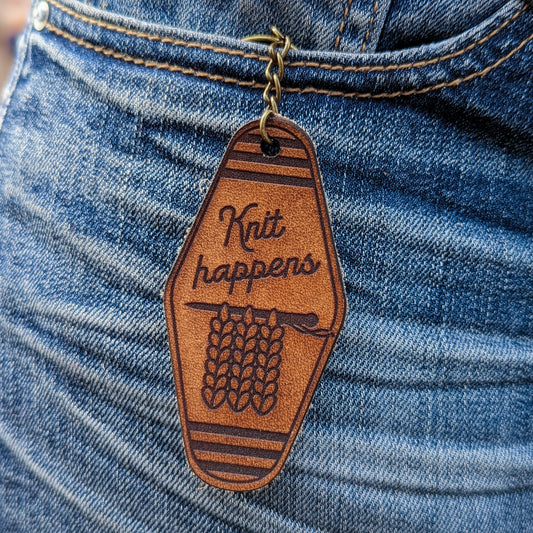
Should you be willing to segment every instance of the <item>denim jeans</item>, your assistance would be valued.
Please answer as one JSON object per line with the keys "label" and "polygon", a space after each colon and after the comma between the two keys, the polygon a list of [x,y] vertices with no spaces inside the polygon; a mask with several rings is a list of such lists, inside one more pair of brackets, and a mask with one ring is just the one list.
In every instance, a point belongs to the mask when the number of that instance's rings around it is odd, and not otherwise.
{"label": "denim jeans", "polygon": [[[48,0],[49,12],[36,15],[44,27],[29,23],[18,44],[16,63],[0,109],[0,532],[120,531],[253,532],[533,532],[533,316],[532,301],[533,10],[519,0],[477,2],[380,0],[276,2],[111,1],[93,6],[70,0]],[[234,493],[209,487],[194,475],[186,463],[176,403],[162,299],[164,283],[233,132],[262,113],[266,45],[240,41],[245,34],[267,32],[271,22],[290,35],[299,49],[289,52],[280,112],[306,129],[316,146],[348,299],[346,322],[283,471],[269,486],[254,492]]]}

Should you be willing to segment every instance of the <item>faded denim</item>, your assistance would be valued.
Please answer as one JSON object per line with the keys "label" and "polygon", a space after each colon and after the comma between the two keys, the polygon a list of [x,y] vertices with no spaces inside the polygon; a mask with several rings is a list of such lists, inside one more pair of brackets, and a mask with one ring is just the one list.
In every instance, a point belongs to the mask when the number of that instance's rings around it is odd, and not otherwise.
{"label": "faded denim", "polygon": [[[0,109],[0,532],[124,531],[242,532],[533,532],[533,301],[532,278],[533,192],[533,10],[521,2],[338,1],[266,2],[114,1],[94,7],[71,0],[52,2],[48,27],[37,32],[30,23],[18,44],[16,63]],[[346,286],[349,307],[345,324],[284,470],[270,486],[255,492],[236,494],[206,486],[187,467],[177,411],[162,301],[163,285],[233,132],[261,114],[266,46],[240,41],[241,35],[267,31],[271,22],[292,36],[299,49],[289,53],[281,112],[307,130],[316,146]]]}

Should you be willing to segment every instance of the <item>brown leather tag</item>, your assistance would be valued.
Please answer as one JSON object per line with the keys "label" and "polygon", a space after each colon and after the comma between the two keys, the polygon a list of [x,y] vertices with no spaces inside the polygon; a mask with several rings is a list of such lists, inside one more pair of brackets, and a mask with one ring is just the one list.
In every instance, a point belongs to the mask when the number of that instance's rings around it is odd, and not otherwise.
{"label": "brown leather tag", "polygon": [[268,120],[268,134],[279,141],[282,150],[274,158],[262,154],[259,120],[245,125],[231,140],[205,200],[168,279],[165,292],[165,307],[177,394],[187,457],[194,472],[206,483],[229,490],[252,490],[265,485],[279,473],[295,439],[327,359],[343,322],[346,305],[343,286],[314,148],[306,133],[290,120],[277,116]]}

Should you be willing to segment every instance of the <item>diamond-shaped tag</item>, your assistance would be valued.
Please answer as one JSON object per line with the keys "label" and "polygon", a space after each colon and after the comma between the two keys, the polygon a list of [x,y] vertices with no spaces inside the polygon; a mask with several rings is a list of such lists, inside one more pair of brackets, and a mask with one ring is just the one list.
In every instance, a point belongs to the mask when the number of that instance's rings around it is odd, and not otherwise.
{"label": "diamond-shaped tag", "polygon": [[229,490],[251,490],[264,486],[279,473],[293,444],[326,362],[344,320],[346,304],[342,280],[314,147],[307,134],[292,121],[276,115],[268,120],[268,134],[279,142],[280,152],[270,158],[262,152],[258,120],[242,127],[231,140],[211,186],[168,279],[165,292],[165,307],[176,388],[187,458],[194,472],[206,483]]}

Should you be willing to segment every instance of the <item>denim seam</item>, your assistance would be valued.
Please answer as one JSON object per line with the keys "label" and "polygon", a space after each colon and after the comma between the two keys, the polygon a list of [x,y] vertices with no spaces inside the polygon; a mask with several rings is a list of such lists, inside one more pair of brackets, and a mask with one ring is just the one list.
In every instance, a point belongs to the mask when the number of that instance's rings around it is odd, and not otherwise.
{"label": "denim seam", "polygon": [[170,37],[164,37],[159,35],[141,31],[133,30],[116,24],[110,23],[91,17],[81,14],[61,4],[55,0],[48,0],[53,6],[76,19],[89,24],[130,36],[142,38],[151,41],[156,41],[180,47],[201,49],[232,56],[238,56],[249,59],[255,59],[261,61],[268,62],[270,58],[266,55],[261,55],[253,52],[248,53],[241,50],[219,47],[203,43],[191,41],[187,41]]}
{"label": "denim seam", "polygon": [[371,31],[378,8],[379,4],[379,0],[375,0],[373,8],[373,12],[371,17],[369,23],[368,29],[365,35],[361,51],[363,53],[365,52],[367,43],[370,36]]}
{"label": "denim seam", "polygon": [[520,9],[485,36],[461,49],[435,58],[413,62],[396,64],[365,66],[349,66],[306,61],[287,62],[286,66],[297,67],[306,67],[317,68],[335,71],[340,70],[346,72],[367,72],[390,71],[408,69],[415,69],[440,63],[440,62],[458,57],[472,50],[478,46],[484,44],[492,38],[527,10],[528,6],[526,4]]}
{"label": "denim seam", "polygon": [[336,51],[339,47],[342,34],[345,28],[346,20],[348,16],[353,0],[348,0],[348,2],[344,11],[343,15],[335,42],[334,47],[334,51]]}
{"label": "denim seam", "polygon": [[[285,62],[287,67],[305,67],[330,70],[334,71],[338,70],[348,72],[371,72],[418,68],[436,64],[442,61],[458,57],[491,39],[519,16],[528,9],[528,5],[524,4],[520,9],[485,36],[461,49],[432,59],[400,64],[364,66],[354,66],[306,61]],[[116,32],[153,41],[158,41],[176,46],[188,48],[197,48],[223,54],[268,62],[269,57],[254,53],[248,53],[241,50],[219,47],[203,43],[172,38],[129,29],[125,27],[105,22],[79,13],[61,4],[56,0],[47,0],[55,7],[69,15],[83,22]]]}
{"label": "denim seam", "polygon": [[[78,45],[101,54],[141,66],[171,71],[193,76],[251,88],[264,89],[267,85],[253,81],[246,81],[184,67],[165,62],[164,63],[131,56],[106,47],[88,42],[58,28],[50,23],[45,26],[49,31]],[[515,54],[529,42],[533,39],[533,32],[517,46],[495,62],[480,70],[459,78],[418,89],[414,89],[389,93],[371,93],[349,92],[321,89],[311,86],[302,88],[294,87],[283,88],[285,92],[305,94],[312,93],[349,98],[391,98],[425,93],[443,88],[454,87],[460,84],[483,76],[500,65]]]}

